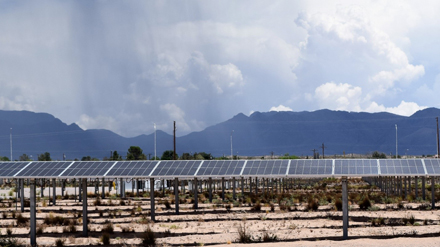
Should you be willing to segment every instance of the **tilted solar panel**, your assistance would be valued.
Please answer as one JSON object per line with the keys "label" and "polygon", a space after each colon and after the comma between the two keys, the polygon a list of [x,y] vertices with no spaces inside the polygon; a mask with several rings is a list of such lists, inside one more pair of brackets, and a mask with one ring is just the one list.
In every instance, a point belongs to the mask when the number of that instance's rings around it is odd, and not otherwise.
{"label": "tilted solar panel", "polygon": [[378,167],[378,163],[376,159],[345,159],[341,160],[335,160],[335,164],[334,175],[337,176],[378,176],[379,174]]}
{"label": "tilted solar panel", "polygon": [[155,177],[192,177],[194,176],[202,161],[196,160],[180,160],[178,161],[161,161],[153,172],[152,176]]}
{"label": "tilted solar panel", "polygon": [[244,165],[245,161],[241,160],[206,160],[208,161],[204,161],[197,173],[196,176],[208,177],[229,176],[239,176]]}
{"label": "tilted solar panel", "polygon": [[288,174],[290,176],[303,176],[307,177],[316,176],[332,176],[333,161],[328,159],[306,159],[304,160],[291,160],[290,166]]}
{"label": "tilted solar panel", "polygon": [[0,162],[0,177],[4,177],[8,178],[12,177],[21,170],[27,166],[30,162],[28,161],[26,162]]}
{"label": "tilted solar panel", "polygon": [[118,161],[106,175],[106,177],[148,177],[153,169],[157,164],[160,161]]}
{"label": "tilted solar panel", "polygon": [[286,176],[287,167],[288,167],[289,160],[249,160],[246,164],[245,168],[243,170],[242,176]]}
{"label": "tilted solar panel", "polygon": [[107,171],[111,168],[115,161],[79,161],[72,164],[67,168],[65,170],[60,176],[61,177],[103,177]]}
{"label": "tilted solar panel", "polygon": [[440,175],[440,159],[424,159],[425,167],[426,167],[426,171],[428,175]]}
{"label": "tilted solar panel", "polygon": [[46,161],[44,162],[32,162],[24,169],[16,175],[16,177],[27,178],[51,178],[58,177],[69,165],[73,163],[72,161],[67,162],[65,161]]}
{"label": "tilted solar panel", "polygon": [[419,159],[382,159],[380,160],[379,161],[380,165],[380,169],[381,175],[396,175],[394,176],[403,175],[423,175],[426,173],[425,172],[422,161]]}

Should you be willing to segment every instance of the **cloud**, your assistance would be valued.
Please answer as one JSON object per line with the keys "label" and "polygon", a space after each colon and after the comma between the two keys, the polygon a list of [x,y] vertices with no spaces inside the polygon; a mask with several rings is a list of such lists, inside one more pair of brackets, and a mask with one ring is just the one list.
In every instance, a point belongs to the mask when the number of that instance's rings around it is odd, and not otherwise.
{"label": "cloud", "polygon": [[416,112],[427,108],[426,106],[419,106],[417,103],[413,102],[409,102],[401,101],[401,102],[398,106],[394,107],[386,107],[382,105],[378,105],[376,102],[372,102],[370,106],[365,109],[365,111],[370,112],[388,112],[404,116],[410,116]]}
{"label": "cloud", "polygon": [[85,114],[83,114],[82,116],[81,114],[79,121],[75,123],[83,129],[116,129],[116,125],[117,125],[116,121],[112,117],[104,116],[91,117]]}
{"label": "cloud", "polygon": [[360,104],[362,93],[362,89],[359,87],[355,87],[351,85],[346,83],[342,84],[342,83],[337,84],[333,82],[329,82],[319,86],[315,89],[314,100],[317,101],[321,108],[325,108],[338,110],[361,111]]}
{"label": "cloud", "polygon": [[317,101],[320,107],[329,109],[360,112],[388,112],[405,116],[409,116],[420,110],[427,108],[426,106],[420,106],[414,102],[406,102],[402,100],[398,106],[394,107],[386,107],[382,104],[378,105],[375,101],[371,101],[369,96],[362,93],[362,88],[353,86],[346,83],[342,84],[342,83],[337,84],[333,82],[328,82],[316,88],[315,93],[310,100]]}
{"label": "cloud", "polygon": [[420,4],[407,1],[392,2],[355,2],[342,0],[337,3],[330,1],[316,3],[312,1],[278,2],[211,2],[132,2],[128,3],[89,1],[75,2],[62,1],[2,3],[0,30],[0,109],[29,110],[51,113],[66,123],[75,122],[86,128],[107,128],[127,137],[153,132],[153,121],[162,130],[172,133],[172,120],[178,121],[180,135],[224,121],[241,112],[288,109],[298,111],[326,108],[356,111],[402,111],[406,108],[414,110],[426,106],[440,106],[437,99],[440,92],[435,78],[440,62],[433,54],[437,54],[436,42],[440,37],[435,31],[440,24],[436,11],[438,3]]}
{"label": "cloud", "polygon": [[[275,107],[271,107],[269,111],[278,111],[276,112],[285,111],[294,111],[291,108],[280,104],[279,106]],[[252,112],[251,113],[252,115]]]}
{"label": "cloud", "polygon": [[[305,78],[314,83],[325,81],[349,81],[354,88],[362,88],[372,100],[381,100],[390,94],[395,95],[407,88],[415,81],[422,77],[425,73],[425,67],[420,64],[415,65],[410,62],[408,56],[372,19],[371,13],[369,13],[361,6],[353,5],[349,6],[337,6],[335,13],[315,12],[317,13],[301,12],[295,22],[307,31],[307,38],[302,44],[304,62],[311,63],[310,68],[304,67],[303,72],[320,71]],[[336,103],[346,109],[345,105],[354,98],[337,96],[340,102]],[[331,90],[348,90],[346,86],[338,86],[338,89],[332,85],[327,85],[328,87],[332,86]],[[300,77],[304,73],[297,73]]]}

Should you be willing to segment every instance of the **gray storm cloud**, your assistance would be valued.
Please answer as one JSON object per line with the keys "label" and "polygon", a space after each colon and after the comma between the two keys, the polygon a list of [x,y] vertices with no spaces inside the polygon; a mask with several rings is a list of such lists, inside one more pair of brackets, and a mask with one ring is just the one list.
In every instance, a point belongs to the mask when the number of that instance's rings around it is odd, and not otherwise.
{"label": "gray storm cloud", "polygon": [[[270,3],[262,1],[183,2],[167,1],[140,2],[74,1],[1,1],[0,7],[0,110],[28,110],[50,113],[68,123],[76,122],[83,128],[105,128],[127,137],[153,132],[153,122],[161,129],[171,133],[172,120],[178,121],[179,135],[198,130],[228,119],[241,112],[280,110],[314,110],[322,108],[361,111],[387,111],[407,115],[426,106],[439,107],[434,94],[429,92],[438,90],[435,68],[440,64],[436,56],[428,56],[419,38],[423,34],[429,41],[437,38],[426,26],[437,29],[439,24],[434,12],[409,2],[403,2],[390,12],[391,1],[381,4],[343,2],[285,1]],[[402,23],[402,12],[406,13],[407,19]]]}

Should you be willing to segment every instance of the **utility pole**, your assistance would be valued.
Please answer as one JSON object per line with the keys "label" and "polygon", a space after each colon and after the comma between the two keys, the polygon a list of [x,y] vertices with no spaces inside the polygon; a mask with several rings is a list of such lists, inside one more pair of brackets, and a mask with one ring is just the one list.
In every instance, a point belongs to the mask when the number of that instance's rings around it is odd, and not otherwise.
{"label": "utility pole", "polygon": [[174,143],[174,148],[173,159],[176,160],[176,123],[174,120],[174,139],[173,137]]}
{"label": "utility pole", "polygon": [[398,134],[397,136],[398,132],[398,128],[396,123],[395,125],[396,131],[396,160],[398,157]]}
{"label": "utility pole", "polygon": [[12,128],[10,128],[10,160],[13,161],[12,156]]}
{"label": "utility pole", "polygon": [[436,117],[437,127],[437,158],[439,158],[440,151],[439,138],[439,128],[438,121],[438,117]]}
{"label": "utility pole", "polygon": [[324,150],[326,147],[325,148],[324,143],[322,143],[322,153],[323,159],[325,159]]}
{"label": "utility pole", "polygon": [[156,154],[156,125],[154,122],[154,159],[156,160],[157,155]]}
{"label": "utility pole", "polygon": [[316,149],[312,149],[313,153],[313,157],[315,160],[316,156],[316,152],[317,150]]}
{"label": "utility pole", "polygon": [[233,141],[232,142],[233,138],[232,135],[234,131],[233,129],[231,132],[230,138],[231,150],[231,160],[233,160],[233,143],[232,145]]}

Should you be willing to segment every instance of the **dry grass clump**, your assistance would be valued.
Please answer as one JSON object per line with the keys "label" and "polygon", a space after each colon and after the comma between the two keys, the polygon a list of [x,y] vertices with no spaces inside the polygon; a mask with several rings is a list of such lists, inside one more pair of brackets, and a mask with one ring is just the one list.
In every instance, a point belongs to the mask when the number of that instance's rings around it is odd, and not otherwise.
{"label": "dry grass clump", "polygon": [[372,205],[368,197],[369,196],[364,196],[363,200],[358,203],[359,206],[361,210],[366,210],[372,206]]}
{"label": "dry grass clump", "polygon": [[258,200],[252,207],[251,210],[254,211],[261,211],[261,204]]}
{"label": "dry grass clump", "polygon": [[312,197],[309,197],[308,202],[306,208],[306,210],[311,211],[317,211],[319,206],[318,202]]}
{"label": "dry grass clump", "polygon": [[105,232],[104,232],[100,238],[100,239],[104,246],[110,245],[110,237],[109,233]]}
{"label": "dry grass clump", "polygon": [[16,221],[18,226],[23,226],[27,225],[27,224],[29,220],[29,219],[23,217],[21,213],[18,213],[16,217]]}
{"label": "dry grass clump", "polygon": [[109,233],[109,234],[113,234],[114,232],[114,228],[112,223],[110,222],[108,223],[103,227],[102,232]]}
{"label": "dry grass clump", "polygon": [[149,247],[157,246],[156,245],[156,237],[154,231],[148,226],[146,230],[143,232],[141,237],[142,239],[142,246]]}
{"label": "dry grass clump", "polygon": [[44,224],[49,225],[62,225],[66,222],[66,223],[69,223],[65,221],[65,218],[62,216],[54,216],[54,215],[51,211],[48,216],[47,214],[46,217],[44,219]]}
{"label": "dry grass clump", "polygon": [[252,236],[247,230],[246,225],[246,221],[243,221],[243,224],[239,224],[239,225],[237,228],[238,235],[237,242],[240,243],[250,243],[253,241],[253,237]]}

